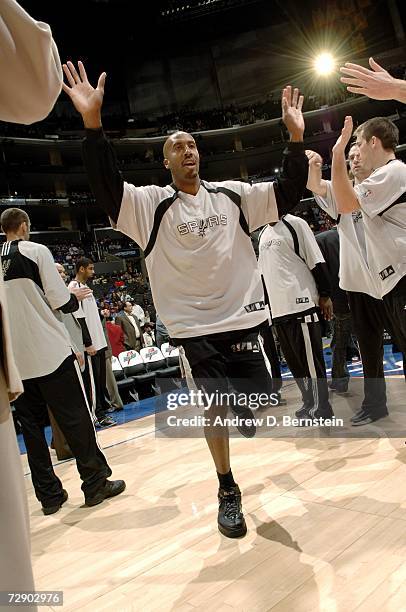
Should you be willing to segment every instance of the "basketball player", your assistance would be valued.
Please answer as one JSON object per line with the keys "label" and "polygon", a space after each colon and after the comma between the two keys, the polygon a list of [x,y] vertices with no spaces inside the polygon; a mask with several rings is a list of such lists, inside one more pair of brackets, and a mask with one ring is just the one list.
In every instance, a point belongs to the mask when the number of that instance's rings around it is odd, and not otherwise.
{"label": "basketball player", "polygon": [[[86,130],[83,153],[90,184],[98,203],[110,217],[114,226],[137,242],[144,251],[155,305],[174,344],[180,345],[184,362],[190,367],[194,380],[208,392],[235,390],[247,394],[267,390],[268,375],[258,341],[258,329],[267,319],[262,286],[255,255],[249,235],[251,231],[273,220],[296,205],[302,195],[307,176],[307,160],[303,147],[304,122],[302,113],[303,95],[287,86],[282,95],[282,118],[290,134],[290,142],[285,150],[282,176],[278,181],[251,185],[240,182],[207,183],[199,178],[199,155],[194,138],[189,133],[177,132],[169,137],[164,144],[164,166],[171,172],[173,183],[163,188],[153,185],[139,187],[126,183],[118,170],[114,153],[102,130],[101,112],[106,74],[101,74],[96,90],[89,84],[83,64],[79,62],[79,73],[72,62],[63,67],[69,84],[64,87],[83,119]],[[205,433],[219,478],[219,530],[228,537],[244,536],[246,527],[242,510],[240,489],[234,480],[230,467],[228,429],[212,426],[214,416],[226,414],[227,406],[217,406],[205,413],[210,422]]]}
{"label": "basketball player", "polygon": [[[393,218],[390,211],[381,210],[374,220],[358,204],[358,199],[352,195],[365,185],[372,203],[372,193],[383,198],[387,206],[388,198],[374,186],[373,191],[368,187],[394,164],[399,169],[403,169],[405,165],[395,160],[394,152],[398,139],[397,127],[389,120],[379,118],[367,121],[369,141],[363,141],[357,137],[357,143],[350,148],[350,168],[355,178],[354,189],[345,172],[344,195],[340,190],[342,206],[340,211],[332,183],[321,179],[321,157],[309,151],[309,179],[308,186],[316,195],[316,201],[329,215],[338,220],[338,230],[340,234],[340,287],[347,290],[354,327],[359,343],[364,372],[364,398],[361,408],[351,419],[354,426],[364,425],[388,415],[383,367],[383,330],[388,330],[404,353],[403,327],[404,312],[398,317],[390,312],[391,307],[385,304],[396,302],[395,294],[404,292],[402,278],[401,247],[393,249]],[[393,273],[389,267],[389,275],[383,271],[384,265],[376,265],[380,261],[392,260],[394,264]],[[344,148],[336,148],[335,161],[341,166]],[[347,118],[345,136],[347,144],[353,130]],[[343,195],[352,198],[349,205],[343,206]],[[387,167],[374,171],[383,161],[390,162]],[[400,207],[394,203],[401,193],[392,201],[396,212]],[[340,176],[335,178],[336,187],[342,176],[342,166]],[[401,311],[401,302],[393,308]],[[370,136],[370,130],[381,136]],[[399,190],[399,182],[391,187]],[[352,161],[351,155],[356,152]]]}
{"label": "basketball player", "polygon": [[43,245],[29,241],[30,219],[22,209],[12,208],[4,211],[0,219],[2,229],[7,236],[2,248],[1,259],[8,298],[13,306],[10,312],[12,343],[17,364],[23,382],[24,392],[14,403],[17,415],[21,423],[34,489],[45,516],[57,512],[68,497],[53,469],[44,432],[44,415],[48,406],[53,415],[76,459],[77,467],[83,482],[82,486],[86,505],[91,506],[101,503],[105,499],[119,494],[126,488],[123,480],[107,481],[112,472],[99,446],[85,394],[79,368],[72,350],[72,343],[62,322],[57,316],[59,309],[64,313],[74,312],[78,307],[78,300],[66,287],[57,270],[50,251]]}
{"label": "basketball player", "polygon": [[284,356],[302,394],[303,405],[295,414],[300,419],[309,419],[332,418],[333,412],[328,397],[328,391],[318,307],[327,321],[332,317],[332,305],[330,297],[330,283],[324,259],[313,233],[305,220],[287,213],[276,223],[270,223],[261,233],[259,243],[259,267],[263,277],[269,299],[273,324],[276,330]]}

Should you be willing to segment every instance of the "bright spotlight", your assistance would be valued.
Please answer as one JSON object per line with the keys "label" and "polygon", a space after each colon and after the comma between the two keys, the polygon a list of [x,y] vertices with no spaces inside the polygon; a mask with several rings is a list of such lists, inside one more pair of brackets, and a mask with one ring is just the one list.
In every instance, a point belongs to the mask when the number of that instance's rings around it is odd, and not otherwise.
{"label": "bright spotlight", "polygon": [[331,74],[335,67],[335,62],[333,57],[331,53],[325,52],[320,54],[315,58],[314,63],[314,68],[319,75],[324,76]]}

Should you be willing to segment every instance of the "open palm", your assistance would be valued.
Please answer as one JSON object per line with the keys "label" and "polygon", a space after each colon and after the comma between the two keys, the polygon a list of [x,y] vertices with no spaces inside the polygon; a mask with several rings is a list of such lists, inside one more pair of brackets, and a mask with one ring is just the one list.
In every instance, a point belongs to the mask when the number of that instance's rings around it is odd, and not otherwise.
{"label": "open palm", "polygon": [[304,98],[303,95],[299,95],[299,90],[297,87],[292,91],[292,86],[287,86],[282,93],[282,120],[290,133],[300,132],[303,133],[305,128],[304,118],[302,111],[303,102]]}
{"label": "open palm", "polygon": [[63,89],[70,97],[77,111],[83,116],[90,115],[99,112],[102,106],[106,73],[102,73],[98,80],[96,89],[89,83],[83,63],[79,61],[78,63],[79,73],[72,62],[68,62],[62,66],[70,86],[63,83]]}

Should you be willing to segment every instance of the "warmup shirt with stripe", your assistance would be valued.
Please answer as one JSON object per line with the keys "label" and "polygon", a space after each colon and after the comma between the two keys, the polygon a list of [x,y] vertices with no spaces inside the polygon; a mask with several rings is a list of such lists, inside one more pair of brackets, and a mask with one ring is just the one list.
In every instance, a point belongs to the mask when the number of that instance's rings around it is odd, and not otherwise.
{"label": "warmup shirt with stripe", "polygon": [[307,179],[308,164],[302,143],[289,143],[284,153],[282,173],[277,181],[251,185],[243,182],[229,181],[212,183],[202,180],[196,197],[179,191],[174,185],[137,187],[124,181],[118,169],[114,151],[101,130],[88,130],[83,146],[84,159],[90,184],[97,202],[107,213],[117,229],[137,242],[144,251],[155,305],[170,336],[175,339],[193,338],[232,331],[254,328],[264,322],[268,316],[264,301],[262,283],[249,233],[267,223],[278,220],[279,213],[287,212],[297,204],[303,192]]}
{"label": "warmup shirt with stripe", "polygon": [[333,218],[338,219],[338,229],[340,236],[340,286],[343,290],[365,293],[377,299],[381,299],[396,287],[401,279],[406,275],[406,165],[398,160],[392,160],[376,170],[360,184],[354,186],[361,209],[352,213],[339,215],[330,181],[326,181],[327,187],[327,194],[325,198],[315,195],[316,203]]}
{"label": "warmup shirt with stripe", "polygon": [[304,220],[288,213],[274,226],[269,225],[262,231],[259,241],[259,268],[264,278],[270,305],[272,320],[275,325],[290,318],[314,313],[318,306],[319,296],[325,297],[330,295],[330,286],[325,261],[311,229]]}
{"label": "warmup shirt with stripe", "polygon": [[340,243],[340,253],[339,284],[340,288],[346,291],[365,293],[377,299],[381,299],[381,291],[380,284],[370,269],[368,263],[364,222],[362,211],[354,211],[353,213],[339,214],[330,181],[326,181],[327,193],[325,197],[313,194],[316,202],[329,216],[337,221]]}
{"label": "warmup shirt with stripe", "polygon": [[22,240],[3,243],[1,256],[7,299],[10,306],[10,318],[12,342],[16,363],[22,380],[40,377],[53,373],[73,353],[72,341],[57,311],[60,310],[64,313],[74,312],[78,307],[78,302],[75,296],[70,294],[56,269],[54,260],[48,248],[43,245]]}
{"label": "warmup shirt with stripe", "polygon": [[381,297],[385,296],[396,287],[401,279],[406,275],[406,166],[401,160],[393,159],[383,166],[377,169],[365,180],[354,187],[363,215],[369,267],[374,277],[381,287]]}
{"label": "warmup shirt with stripe", "polygon": [[308,224],[301,218],[288,214],[273,226],[268,225],[260,235],[259,246],[259,267],[263,276],[269,300],[273,324],[276,328],[281,347],[290,370],[294,377],[302,395],[303,406],[311,416],[332,416],[332,411],[328,397],[328,389],[322,343],[321,328],[317,311],[319,296],[326,297],[330,295],[330,285],[326,263]]}
{"label": "warmup shirt with stripe", "polygon": [[[83,328],[84,325],[86,325],[91,338],[91,343],[97,351],[107,348],[107,343],[103,329],[95,297],[91,295],[83,300],[82,300],[77,311],[75,312],[75,316]],[[83,284],[76,280],[72,280],[68,286],[69,289],[74,288],[88,288],[88,284]],[[85,346],[90,346],[86,343],[85,341]],[[84,318],[85,323],[82,322]]]}

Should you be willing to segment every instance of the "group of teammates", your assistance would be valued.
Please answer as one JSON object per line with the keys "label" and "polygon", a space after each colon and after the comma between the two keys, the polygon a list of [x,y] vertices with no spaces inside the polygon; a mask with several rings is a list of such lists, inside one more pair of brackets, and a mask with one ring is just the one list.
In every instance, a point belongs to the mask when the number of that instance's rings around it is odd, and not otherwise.
{"label": "group of teammates", "polygon": [[[118,169],[114,152],[102,129],[101,112],[106,74],[101,74],[96,89],[89,83],[83,63],[68,62],[63,67],[68,83],[62,86],[83,118],[86,135],[83,145],[84,161],[92,191],[114,226],[139,244],[144,251],[155,304],[174,344],[179,346],[182,361],[198,386],[207,392],[232,391],[247,394],[269,390],[269,378],[262,352],[258,350],[259,337],[269,323],[261,282],[262,270],[276,324],[296,377],[306,382],[301,390],[305,401],[299,416],[331,416],[316,306],[321,305],[328,318],[326,273],[323,266],[324,260],[316,244],[309,248],[311,232],[290,211],[296,207],[307,185],[317,196],[318,203],[336,219],[341,240],[340,261],[340,287],[351,292],[349,302],[355,313],[355,329],[360,339],[361,356],[366,362],[365,400],[352,419],[354,426],[369,423],[387,414],[385,387],[382,369],[383,326],[390,332],[402,352],[406,353],[405,303],[406,243],[406,216],[404,209],[406,186],[406,166],[394,157],[399,134],[392,122],[383,118],[368,121],[358,128],[353,170],[364,179],[353,186],[347,175],[345,149],[352,135],[349,117],[333,150],[332,179],[330,183],[321,178],[321,157],[304,149],[303,96],[289,86],[282,92],[282,119],[289,132],[290,140],[283,154],[281,175],[274,181],[251,185],[233,181],[209,183],[199,178],[199,154],[193,136],[182,131],[171,135],[164,144],[164,165],[171,173],[172,183],[163,188],[155,185],[136,187],[124,181]],[[242,536],[246,531],[241,502],[241,493],[231,473],[228,430],[213,426],[216,417],[225,415],[228,406],[215,406],[208,409],[205,433],[219,479],[219,502],[218,525],[221,532],[230,537]],[[293,315],[286,319],[284,311],[284,284],[295,284]],[[303,279],[300,263],[302,258],[311,271],[316,290],[303,292],[301,286]],[[256,261],[250,238],[251,232],[266,225],[260,241],[260,266]],[[291,265],[283,267],[283,249],[290,240],[297,259],[297,270]],[[276,288],[277,268],[283,269],[284,281]],[[351,64],[346,70],[355,71]]]}
{"label": "group of teammates", "polygon": [[[291,138],[284,152],[281,176],[276,181],[252,186],[238,182],[210,183],[199,179],[199,156],[193,136],[180,132],[168,137],[164,147],[164,165],[172,174],[172,184],[163,188],[156,186],[136,187],[125,182],[117,168],[114,153],[102,130],[101,115],[105,76],[101,75],[96,89],[91,86],[81,63],[78,72],[71,62],[63,67],[69,83],[63,86],[82,116],[86,130],[83,152],[90,183],[100,206],[106,211],[115,227],[135,240],[144,250],[155,303],[174,343],[180,346],[182,358],[197,382],[207,390],[229,390],[230,385],[246,394],[266,390],[269,378],[261,352],[256,350],[258,335],[268,319],[259,270],[249,235],[255,229],[278,222],[296,206],[312,173],[320,177],[320,159],[309,154],[311,171],[308,179],[308,159],[303,146],[304,122],[302,112],[303,98],[296,89],[285,88],[282,95],[282,118]],[[61,416],[67,405],[58,395],[54,371],[23,380],[24,388],[38,398],[38,406],[54,402],[54,416],[71,439],[90,506],[124,489],[123,481],[108,482],[110,469],[98,445],[68,338],[61,321],[51,319],[55,310],[74,311],[77,304],[56,273],[46,249],[32,248],[28,240],[29,225],[25,219],[17,227],[12,215],[5,218],[8,242],[2,260],[9,299],[28,308],[20,320],[21,329],[11,331],[32,338],[32,316],[49,326],[60,361],[58,375],[65,377],[75,391],[75,416],[70,427]],[[384,146],[378,133],[369,134],[365,126],[356,137],[361,159],[371,162],[372,175],[354,188],[347,178],[344,152],[353,131],[349,118],[334,149],[331,185],[319,180],[320,198],[342,218],[356,211],[361,212],[365,230],[365,253],[361,254],[380,293],[373,295],[395,326],[391,330],[400,349],[404,351],[404,293],[405,225],[402,196],[405,190],[405,169]],[[32,20],[13,0],[6,0],[2,6],[2,24],[11,24],[6,34],[13,39],[4,68],[5,95],[0,112],[3,119],[28,123],[42,118],[50,109],[59,91],[61,78],[59,58],[48,27]],[[211,407],[205,434],[219,478],[218,527],[229,538],[246,534],[240,491],[230,469],[228,429],[213,427],[213,417],[226,415],[227,406]],[[21,529],[25,540],[16,556],[12,551],[10,535],[16,516],[10,514],[3,524],[9,531],[3,541],[10,552],[2,576],[9,581],[6,588],[25,581],[25,589],[32,579],[25,555],[27,551],[27,528]],[[6,301],[2,298],[4,348],[2,358],[7,390],[15,395],[24,391],[16,375],[10,350]],[[1,489],[11,493],[8,502],[21,503],[21,487],[17,487],[18,478],[11,481],[2,464]],[[30,36],[40,40],[34,65],[40,76],[38,83],[25,63]],[[4,405],[0,435],[10,442],[10,417]],[[374,70],[350,75],[366,89],[365,82],[383,71]],[[79,428],[87,433],[85,450],[72,438]],[[341,260],[356,274],[357,263],[341,249]],[[55,498],[60,505],[67,497],[60,484],[55,480]],[[19,462],[15,445],[1,445],[9,450],[14,463]],[[9,572],[14,557],[26,571]],[[33,358],[40,362],[47,356],[34,351]],[[49,276],[40,274],[41,266],[49,271]],[[17,361],[24,362],[27,358],[16,355]],[[346,68],[355,73],[358,67]]]}

